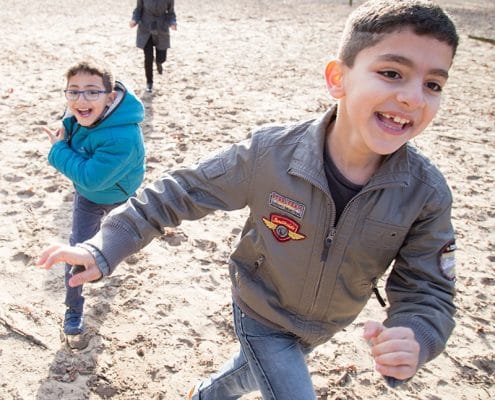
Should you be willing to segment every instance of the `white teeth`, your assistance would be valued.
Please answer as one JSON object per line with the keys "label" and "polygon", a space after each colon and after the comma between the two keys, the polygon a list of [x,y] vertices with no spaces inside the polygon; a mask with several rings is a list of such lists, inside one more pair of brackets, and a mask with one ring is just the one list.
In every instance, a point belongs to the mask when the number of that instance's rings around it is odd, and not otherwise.
{"label": "white teeth", "polygon": [[393,116],[389,114],[386,113],[382,113],[383,116],[394,121],[395,123],[402,124],[406,124],[410,123],[410,120],[405,119],[398,116]]}

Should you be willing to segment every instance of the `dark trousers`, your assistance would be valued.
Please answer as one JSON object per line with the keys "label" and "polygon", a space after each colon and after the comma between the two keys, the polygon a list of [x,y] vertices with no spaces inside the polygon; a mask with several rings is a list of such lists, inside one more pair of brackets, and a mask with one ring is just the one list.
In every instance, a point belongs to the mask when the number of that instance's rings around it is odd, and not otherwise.
{"label": "dark trousers", "polygon": [[[70,245],[73,246],[86,240],[92,237],[99,231],[102,218],[109,212],[120,204],[97,204],[83,197],[78,192],[74,192],[72,230],[70,238]],[[65,270],[65,279],[66,293],[65,302],[66,306],[73,308],[76,312],[83,312],[84,298],[82,294],[83,285],[73,288],[68,285],[68,280],[75,274],[85,269],[81,266],[73,266],[66,263]]]}
{"label": "dark trousers", "polygon": [[152,37],[150,36],[143,50],[144,52],[144,63],[146,78],[147,83],[153,83],[153,73],[154,51],[154,47],[156,51],[156,62],[160,64],[166,61],[167,54],[167,50],[160,50],[155,47],[153,43]]}

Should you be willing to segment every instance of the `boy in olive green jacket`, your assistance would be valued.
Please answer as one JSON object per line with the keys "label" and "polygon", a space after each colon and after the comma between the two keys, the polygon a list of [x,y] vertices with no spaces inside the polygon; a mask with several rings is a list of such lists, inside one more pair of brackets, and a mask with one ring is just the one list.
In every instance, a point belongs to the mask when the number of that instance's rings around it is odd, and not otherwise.
{"label": "boy in olive green jacket", "polygon": [[364,337],[370,342],[377,369],[393,387],[413,377],[418,368],[441,353],[454,326],[454,234],[450,219],[452,196],[443,176],[430,162],[407,143],[425,130],[436,113],[458,43],[455,26],[441,8],[423,0],[370,0],[355,10],[347,21],[337,60],[328,63],[325,73],[328,90],[338,103],[320,118],[292,126],[263,128],[249,139],[211,157],[190,168],[172,172],[144,190],[138,199],[131,199],[108,218],[97,236],[76,247],[52,246],[43,253],[38,264],[47,268],[60,261],[76,261],[87,268],[70,282],[75,285],[109,275],[124,258],[144,247],[167,226],[177,226],[184,219],[196,219],[216,210],[233,210],[248,206],[251,211],[230,261],[234,324],[242,348],[220,371],[191,389],[189,399],[218,400],[236,399],[251,391],[260,390],[264,399],[291,400],[317,399],[304,356],[354,320],[373,293],[377,294],[376,282],[393,263],[386,289],[390,305],[386,321],[365,323]]}

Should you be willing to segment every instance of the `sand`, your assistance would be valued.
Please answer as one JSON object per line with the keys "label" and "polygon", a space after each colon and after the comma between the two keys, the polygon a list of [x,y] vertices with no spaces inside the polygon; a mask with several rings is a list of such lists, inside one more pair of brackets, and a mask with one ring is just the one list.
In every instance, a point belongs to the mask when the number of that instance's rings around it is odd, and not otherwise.
{"label": "sand", "polygon": [[[143,53],[134,47],[135,31],[127,27],[135,1],[128,0],[0,1],[3,22],[0,28],[0,256],[0,399],[58,399],[181,399],[197,380],[215,371],[238,348],[232,330],[227,259],[247,211],[219,212],[200,221],[183,224],[123,263],[111,278],[86,287],[88,344],[84,350],[70,349],[59,334],[64,310],[63,268],[46,271],[33,267],[40,251],[50,243],[68,241],[73,185],[48,165],[46,158],[50,145],[41,127],[56,127],[64,108],[64,72],[68,65],[87,54],[103,56],[113,64],[117,77],[132,86],[145,103],[147,115],[143,127],[148,153],[147,183],[168,170],[190,164],[208,153],[246,137],[254,129],[265,123],[288,123],[317,116],[331,104],[323,79],[324,64],[333,56],[343,23],[351,8],[346,0],[301,0],[177,1],[178,31],[172,33],[172,44],[163,76],[156,76],[154,94],[144,93]],[[309,363],[318,399],[494,399],[495,341],[495,251],[494,163],[495,91],[494,2],[486,0],[439,0],[457,22],[462,40],[444,95],[442,108],[431,127],[413,142],[440,167],[450,183],[455,197],[453,217],[458,239],[457,326],[443,354],[420,370],[410,383],[396,390],[388,388],[375,370],[366,344],[361,340],[362,324],[369,318],[381,320],[385,313],[373,299],[354,323],[312,354]],[[255,392],[245,399],[261,399]],[[492,43],[470,37],[492,38]]]}

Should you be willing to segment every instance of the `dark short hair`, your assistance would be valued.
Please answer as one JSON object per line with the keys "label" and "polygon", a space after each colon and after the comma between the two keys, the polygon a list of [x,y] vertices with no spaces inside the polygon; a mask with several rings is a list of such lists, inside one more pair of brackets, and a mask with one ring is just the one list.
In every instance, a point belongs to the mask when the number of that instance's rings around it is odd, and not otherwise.
{"label": "dark short hair", "polygon": [[115,81],[114,76],[110,68],[104,63],[100,61],[92,60],[84,60],[76,63],[69,68],[65,74],[67,81],[72,77],[81,72],[93,75],[99,75],[102,79],[105,90],[112,91],[115,85]]}
{"label": "dark short hair", "polygon": [[361,50],[374,46],[387,34],[409,28],[416,34],[429,36],[447,44],[452,48],[453,56],[455,55],[459,40],[454,23],[441,7],[427,0],[369,0],[354,10],[347,20],[338,51],[338,56],[347,66],[352,67],[357,55]]}

